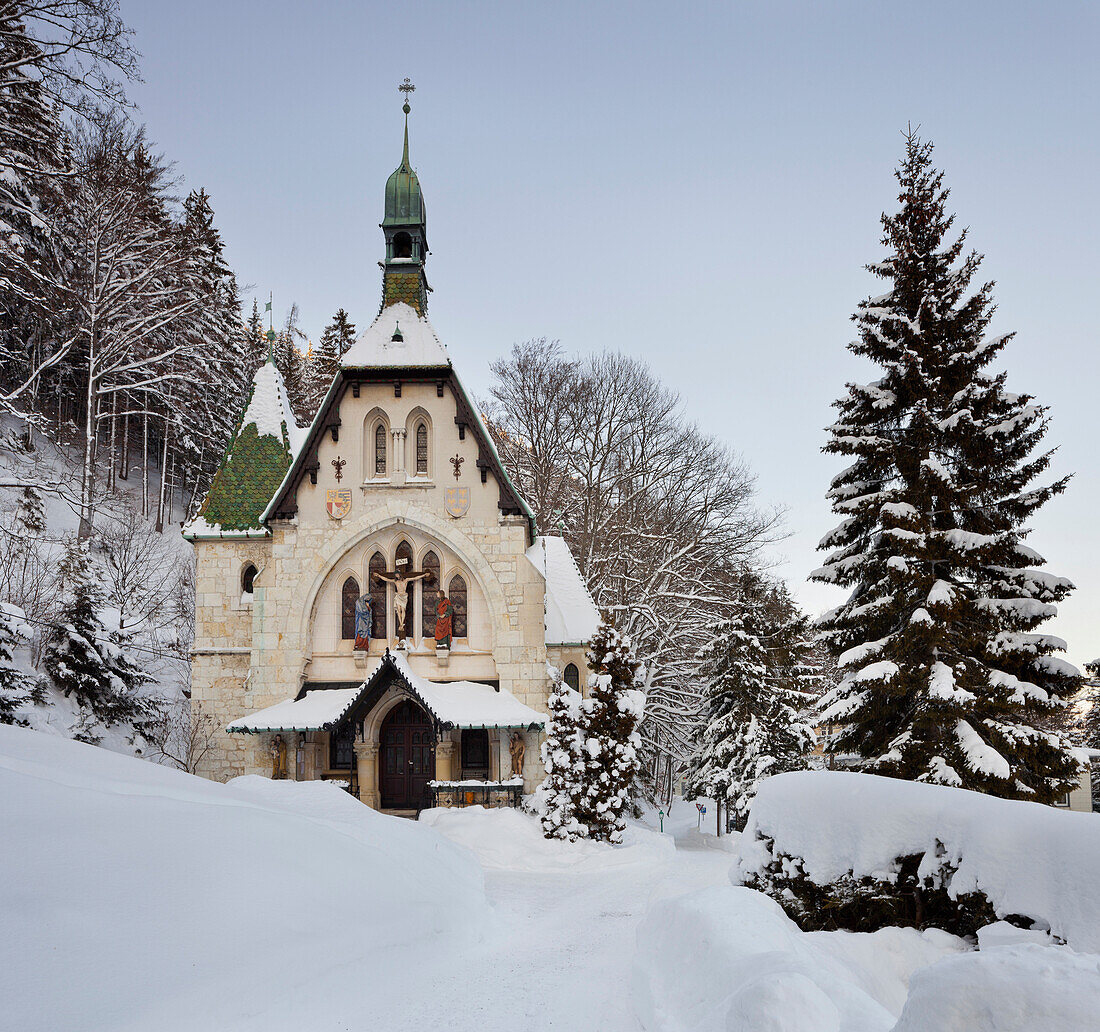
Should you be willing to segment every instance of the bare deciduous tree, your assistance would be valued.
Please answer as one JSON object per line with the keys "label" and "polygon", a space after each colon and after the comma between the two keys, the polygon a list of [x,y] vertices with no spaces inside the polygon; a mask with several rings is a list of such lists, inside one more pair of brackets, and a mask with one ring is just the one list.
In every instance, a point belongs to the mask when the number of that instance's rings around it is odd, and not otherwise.
{"label": "bare deciduous tree", "polygon": [[495,363],[489,418],[491,431],[510,475],[535,510],[540,527],[551,533],[560,526],[600,607],[612,612],[646,667],[647,708],[642,731],[651,770],[664,769],[655,754],[669,754],[679,761],[689,753],[700,704],[697,653],[711,624],[735,605],[738,577],[760,563],[760,551],[779,532],[779,513],[757,508],[752,474],[739,458],[686,420],[679,399],[641,362],[619,354],[602,354],[579,360],[564,358],[558,344],[543,339],[516,346],[508,358]]}

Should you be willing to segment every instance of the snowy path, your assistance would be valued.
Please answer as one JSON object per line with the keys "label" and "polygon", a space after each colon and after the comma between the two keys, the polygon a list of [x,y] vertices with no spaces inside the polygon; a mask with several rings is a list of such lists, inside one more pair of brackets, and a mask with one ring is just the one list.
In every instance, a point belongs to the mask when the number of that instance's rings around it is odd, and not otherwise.
{"label": "snowy path", "polygon": [[460,956],[427,958],[416,979],[421,988],[414,1001],[397,987],[379,1002],[380,1026],[399,1030],[452,1028],[455,1032],[566,1029],[576,1032],[633,1032],[641,1028],[630,1005],[630,973],[637,928],[652,901],[716,884],[729,884],[730,853],[692,843],[684,835],[673,854],[648,852],[633,863],[593,870],[569,871],[486,870],[486,891],[495,911],[495,932]]}

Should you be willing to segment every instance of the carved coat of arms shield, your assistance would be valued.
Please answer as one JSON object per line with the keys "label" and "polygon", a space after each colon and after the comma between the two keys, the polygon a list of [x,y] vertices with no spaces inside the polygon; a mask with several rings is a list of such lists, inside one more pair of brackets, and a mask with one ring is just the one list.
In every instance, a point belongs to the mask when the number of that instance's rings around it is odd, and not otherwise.
{"label": "carved coat of arms shield", "polygon": [[338,520],[344,518],[350,511],[352,503],[352,490],[339,488],[326,490],[326,510],[331,519]]}
{"label": "carved coat of arms shield", "polygon": [[448,514],[452,517],[457,519],[466,515],[470,506],[470,487],[447,487],[445,495],[445,507]]}

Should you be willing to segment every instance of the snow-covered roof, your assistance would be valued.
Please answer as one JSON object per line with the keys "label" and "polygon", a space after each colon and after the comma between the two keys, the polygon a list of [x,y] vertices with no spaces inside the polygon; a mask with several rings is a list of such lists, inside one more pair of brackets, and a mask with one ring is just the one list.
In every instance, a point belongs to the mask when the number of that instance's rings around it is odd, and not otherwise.
{"label": "snow-covered roof", "polygon": [[253,381],[254,385],[250,400],[241,421],[242,430],[250,424],[255,424],[258,436],[269,435],[281,441],[285,427],[292,456],[296,454],[303,442],[308,428],[299,427],[295,420],[283,378],[273,361],[268,361],[257,370]]}
{"label": "snow-covered roof", "polygon": [[[341,363],[345,367],[427,367],[450,366],[450,359],[429,321],[407,304],[399,302],[387,306],[346,352]],[[393,340],[399,328],[401,340]]]}
{"label": "snow-covered roof", "polygon": [[[469,681],[436,682],[423,678],[413,672],[404,653],[387,652],[387,656],[397,672],[423,704],[443,725],[461,729],[542,727],[547,717],[521,702],[507,690]],[[383,657],[380,668],[387,660]]]}
{"label": "snow-covered roof", "polygon": [[301,699],[287,700],[231,722],[226,730],[232,733],[254,733],[278,731],[304,731],[325,730],[334,726],[351,709],[361,692],[361,685],[350,688],[309,690]]}
{"label": "snow-covered roof", "polygon": [[370,676],[360,685],[351,688],[309,690],[299,699],[287,700],[231,722],[226,729],[232,733],[329,730],[341,721],[371,689],[384,671],[394,672],[429,713],[444,727],[459,729],[487,729],[542,728],[546,719],[545,715],[527,706],[506,690],[475,682],[461,681],[436,682],[417,675],[411,668],[405,655],[387,650]]}
{"label": "snow-covered roof", "polygon": [[575,560],[564,539],[556,536],[539,536],[527,552],[527,557],[546,581],[545,607],[546,645],[586,644],[594,635],[599,625],[600,615]]}

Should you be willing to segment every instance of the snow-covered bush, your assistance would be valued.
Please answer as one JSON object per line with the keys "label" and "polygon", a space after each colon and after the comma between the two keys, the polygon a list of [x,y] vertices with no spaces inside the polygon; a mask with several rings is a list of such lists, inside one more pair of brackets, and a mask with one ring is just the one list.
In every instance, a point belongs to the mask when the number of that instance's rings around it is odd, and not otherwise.
{"label": "snow-covered bush", "polygon": [[1071,812],[1028,802],[1005,800],[964,790],[901,781],[860,773],[818,771],[783,774],[762,783],[740,842],[732,878],[774,897],[803,929],[870,930],[888,925],[935,927],[966,935],[999,918],[1023,927],[1044,928],[1075,949],[1100,951],[1100,891],[1095,874],[1100,848],[1100,821],[1094,815]]}

